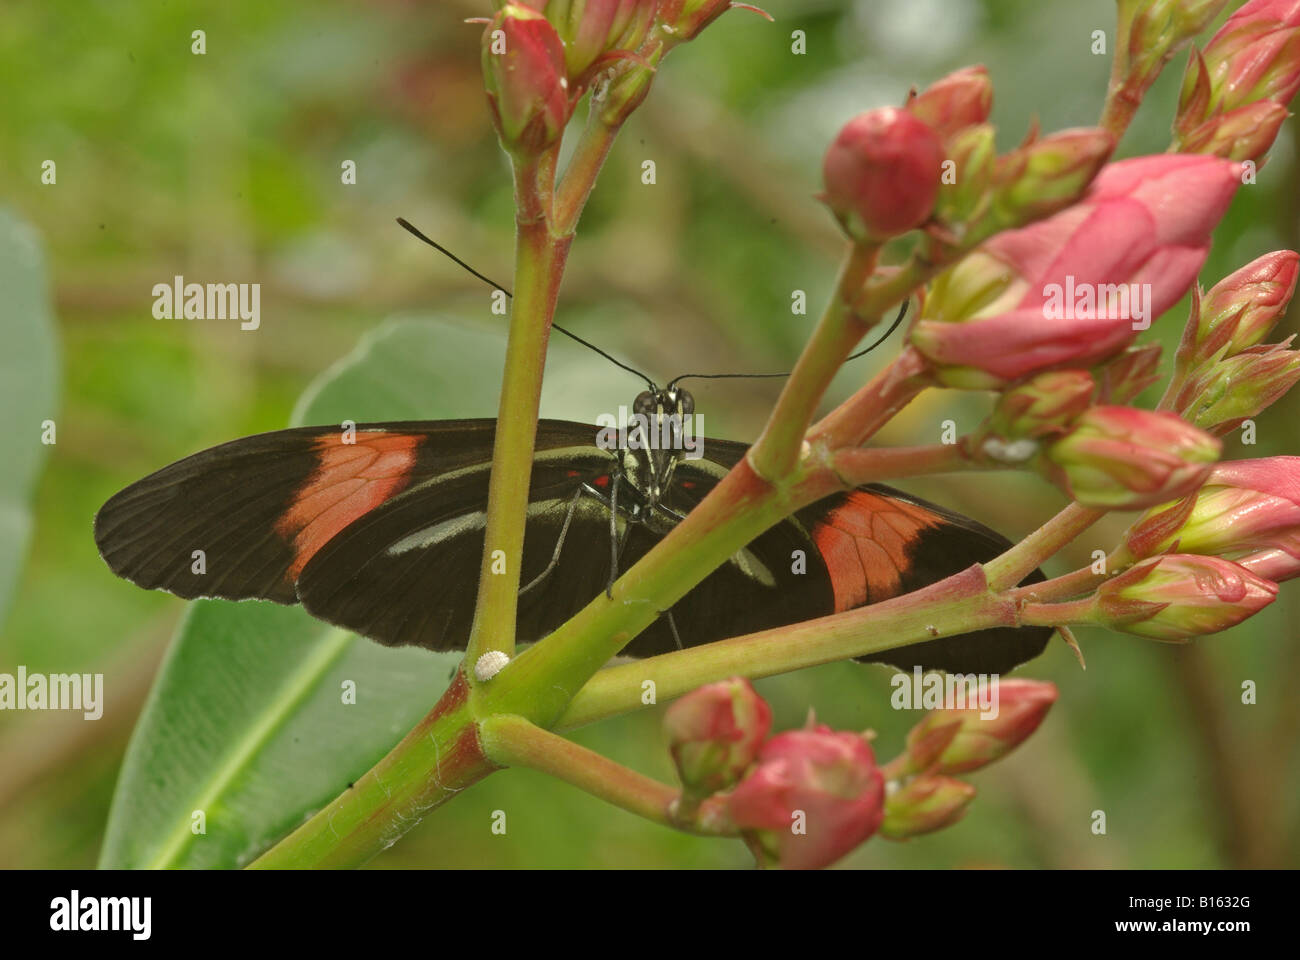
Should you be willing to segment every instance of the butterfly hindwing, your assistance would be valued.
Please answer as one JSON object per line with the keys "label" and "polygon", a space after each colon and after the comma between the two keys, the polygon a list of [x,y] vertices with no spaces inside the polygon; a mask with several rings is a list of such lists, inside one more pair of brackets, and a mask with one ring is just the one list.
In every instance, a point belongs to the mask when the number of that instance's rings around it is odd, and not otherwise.
{"label": "butterfly hindwing", "polygon": [[[755,540],[673,607],[684,645],[690,646],[852,609],[906,593],[993,559],[1012,545],[1009,540],[979,522],[886,485],[872,484],[828,497],[797,512]],[[916,667],[966,673],[1005,673],[1042,653],[1052,632],[1048,627],[995,628],[933,639],[857,659],[863,662],[881,662],[905,669]],[[729,441],[704,440],[705,460],[680,462],[668,503],[686,513],[744,454],[747,446]],[[630,654],[645,656],[674,650],[674,638],[661,622],[637,637],[627,649]],[[1024,582],[1042,582],[1043,574],[1036,570]]]}
{"label": "butterfly hindwing", "polygon": [[[1012,545],[1009,540],[977,521],[884,485],[871,485],[846,493],[836,494],[798,514],[810,525],[834,592],[837,612],[916,590],[996,557]],[[1005,673],[1042,653],[1053,631],[1049,627],[994,628],[933,639],[863,657],[859,661],[886,663],[907,671],[919,665],[924,670],[941,669],[951,673]],[[1041,582],[1045,577],[1037,570],[1023,582]]]}

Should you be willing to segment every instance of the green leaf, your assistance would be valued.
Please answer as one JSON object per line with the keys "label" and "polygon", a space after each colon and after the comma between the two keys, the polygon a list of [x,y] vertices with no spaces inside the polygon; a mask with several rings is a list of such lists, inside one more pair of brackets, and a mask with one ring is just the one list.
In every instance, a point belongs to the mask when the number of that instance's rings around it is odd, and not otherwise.
{"label": "green leaf", "polygon": [[9,211],[0,208],[0,326],[5,340],[0,355],[0,407],[9,426],[0,461],[0,622],[2,622],[18,578],[32,530],[31,494],[47,449],[42,441],[43,421],[54,419],[59,377],[56,338],[43,251],[36,231]]}
{"label": "green leaf", "polygon": [[[179,629],[134,732],[114,796],[101,867],[233,867],[245,865],[327,803],[381,758],[437,702],[462,654],[387,648],[315,620],[298,608],[258,602],[197,601]],[[503,356],[505,336],[445,320],[402,320],[382,325],[306,391],[293,416],[296,424],[492,415],[499,384],[481,375],[481,364],[457,361],[462,357]],[[593,364],[584,351],[557,365],[553,415],[591,418],[597,393],[626,404],[627,374],[610,375],[604,360]],[[344,680],[356,682],[356,705],[342,702]],[[203,814],[205,833],[196,834],[196,811]]]}
{"label": "green leaf", "polygon": [[[387,649],[311,618],[298,609],[265,602],[196,601],[179,629],[130,743],[115,795],[100,866],[115,868],[184,867],[241,867],[300,824],[379,760],[437,702],[460,655],[430,653],[417,649]],[[355,704],[345,703],[345,683],[355,684]]]}

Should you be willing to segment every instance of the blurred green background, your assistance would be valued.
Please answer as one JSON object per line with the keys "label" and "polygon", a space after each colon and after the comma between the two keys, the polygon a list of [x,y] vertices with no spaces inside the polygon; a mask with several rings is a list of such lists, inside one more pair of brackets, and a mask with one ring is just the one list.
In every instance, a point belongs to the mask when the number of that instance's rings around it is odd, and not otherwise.
{"label": "blurred green background", "polygon": [[[0,202],[36,228],[47,250],[61,355],[58,433],[34,492],[34,532],[11,607],[0,615],[0,670],[104,672],[108,703],[99,722],[53,712],[0,714],[0,867],[93,866],[124,747],[184,602],[119,581],[99,561],[90,532],[93,513],[118,488],[177,458],[226,439],[285,426],[304,387],[390,317],[439,315],[488,332],[502,327],[481,284],[406,236],[392,221],[404,215],[502,283],[509,277],[513,226],[510,176],[486,115],[477,64],[479,29],[461,20],[489,11],[487,0],[352,2],[110,2],[10,0],[0,33]],[[775,24],[734,11],[670,57],[648,102],[623,132],[581,225],[557,319],[660,380],[689,369],[785,370],[796,356],[833,281],[843,243],[816,194],[820,153],[843,121],[968,63],[984,62],[993,76],[1000,148],[1014,147],[1036,116],[1046,131],[1096,122],[1110,59],[1090,54],[1093,30],[1114,31],[1112,0],[771,0]],[[1010,759],[973,776],[980,796],[958,827],[899,846],[875,840],[844,862],[857,867],[1244,867],[1297,865],[1299,590],[1290,585],[1274,605],[1238,629],[1180,648],[1098,631],[1080,631],[1087,671],[1058,642],[1022,673],[1059,683],[1062,699],[1038,733]],[[498,773],[443,808],[373,862],[376,867],[731,867],[751,862],[741,843],[693,838],[655,827],[536,774]],[[781,728],[800,725],[810,707],[836,728],[877,730],[881,759],[892,756],[914,717],[890,710],[886,670],[836,664],[760,683]],[[1241,189],[1203,273],[1207,285],[1258,254],[1298,243],[1295,121],[1288,122],[1258,185]],[[1019,537],[1060,507],[1062,497],[1033,478],[997,475],[905,485]],[[262,283],[262,329],[250,334],[233,322],[153,319],[151,287],[173,277]],[[544,415],[570,416],[575,395],[595,411],[628,403],[639,385],[597,357],[557,338]],[[752,440],[779,387],[770,381],[722,382],[695,390],[711,435]],[[648,773],[670,778],[655,708],[576,732],[577,740]],[[493,416],[501,352],[448,353],[428,375],[431,390],[472,377],[489,388],[453,397],[429,415]],[[880,442],[934,441],[945,418],[973,428],[989,405],[986,395],[927,395],[887,429]],[[1184,57],[1178,58],[1146,102],[1119,154],[1164,151]],[[1300,405],[1294,397],[1260,418],[1256,447],[1229,440],[1225,456],[1295,453]],[[1061,573],[1115,540],[1119,517],[1092,532],[1050,568]],[[843,397],[893,354],[886,348],[843,371],[835,389]],[[23,421],[0,437],[4,458],[29,445],[35,427]],[[1172,347],[1186,309],[1180,306],[1151,332]],[[489,832],[492,810],[511,811],[507,836]],[[791,316],[790,295],[807,290],[811,316]],[[808,54],[791,55],[791,30],[806,30]],[[340,163],[357,161],[357,185],[340,184]],[[1258,684],[1258,705],[1240,704],[1242,681]],[[657,185],[640,184],[643,160],[657,162]],[[189,52],[194,29],[206,30],[207,55]],[[57,185],[39,182],[44,160],[57,161]],[[1106,811],[1108,834],[1092,835],[1092,811]]]}

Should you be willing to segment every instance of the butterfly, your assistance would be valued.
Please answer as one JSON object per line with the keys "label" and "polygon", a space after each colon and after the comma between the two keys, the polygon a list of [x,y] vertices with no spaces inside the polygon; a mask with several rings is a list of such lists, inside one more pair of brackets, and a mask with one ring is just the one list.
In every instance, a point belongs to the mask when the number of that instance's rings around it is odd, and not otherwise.
{"label": "butterfly", "polygon": [[[94,533],[99,552],[114,573],[136,584],[188,598],[261,599],[303,606],[311,615],[392,646],[414,645],[433,650],[463,649],[469,633],[483,547],[495,420],[463,419],[292,428],[230,441],[173,463],[116,493],[96,514]],[[905,593],[995,557],[1011,543],[975,520],[886,486],[871,484],[824,498],[783,520],[736,553],[626,646],[624,655],[643,657],[852,609]],[[612,445],[606,427],[560,420],[539,420],[527,515],[518,612],[518,640],[539,640],[609,587],[616,575],[650,551],[745,456],[745,443],[704,438],[698,453],[652,445],[646,432],[691,415],[695,400],[685,388],[650,386],[631,405],[642,425],[639,444]],[[1019,627],[937,638],[860,659],[964,673],[1004,673],[1042,652],[1052,631],[1047,627]]]}

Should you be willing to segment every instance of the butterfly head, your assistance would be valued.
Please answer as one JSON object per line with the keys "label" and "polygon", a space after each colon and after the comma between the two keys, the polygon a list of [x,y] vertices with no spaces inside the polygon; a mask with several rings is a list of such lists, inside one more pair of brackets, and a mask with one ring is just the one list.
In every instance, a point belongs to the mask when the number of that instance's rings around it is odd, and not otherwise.
{"label": "butterfly head", "polygon": [[665,388],[655,386],[638,394],[633,403],[633,412],[644,416],[652,423],[656,423],[664,417],[676,415],[685,416],[694,414],[695,404],[693,395],[683,388],[671,384]]}

